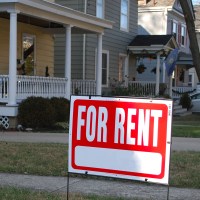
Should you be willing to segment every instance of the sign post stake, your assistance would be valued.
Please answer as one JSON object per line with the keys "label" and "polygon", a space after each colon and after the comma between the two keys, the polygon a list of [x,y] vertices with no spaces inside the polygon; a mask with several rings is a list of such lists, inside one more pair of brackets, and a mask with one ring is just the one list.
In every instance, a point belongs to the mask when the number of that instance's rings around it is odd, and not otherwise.
{"label": "sign post stake", "polygon": [[69,200],[69,171],[67,174],[67,200]]}

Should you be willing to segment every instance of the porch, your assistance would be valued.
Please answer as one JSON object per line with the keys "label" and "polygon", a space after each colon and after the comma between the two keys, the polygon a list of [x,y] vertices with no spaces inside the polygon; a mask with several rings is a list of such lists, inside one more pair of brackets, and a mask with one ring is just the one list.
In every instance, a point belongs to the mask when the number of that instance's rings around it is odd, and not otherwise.
{"label": "porch", "polygon": [[[67,84],[68,80],[67,78],[49,77],[32,76],[18,75],[17,78],[17,103],[18,103],[30,96],[38,96],[47,98],[56,97],[62,97],[66,98],[70,95],[67,92]],[[129,81],[128,86],[133,95],[143,97],[155,97],[156,92],[156,82],[140,81]],[[96,95],[96,80],[71,80],[71,94],[86,95]],[[7,104],[9,99],[9,75],[0,75],[0,102]],[[190,87],[172,87],[172,98],[175,99],[181,98],[180,97],[183,92],[195,92],[196,88]],[[124,87],[123,85],[119,87]]]}

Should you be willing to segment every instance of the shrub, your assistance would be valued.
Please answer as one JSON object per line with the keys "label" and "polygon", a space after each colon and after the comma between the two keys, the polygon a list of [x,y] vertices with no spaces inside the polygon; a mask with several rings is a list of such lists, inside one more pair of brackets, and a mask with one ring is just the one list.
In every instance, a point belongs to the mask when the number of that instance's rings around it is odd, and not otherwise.
{"label": "shrub", "polygon": [[183,108],[187,108],[188,111],[190,109],[192,105],[191,104],[191,99],[188,93],[183,93],[180,99],[180,103],[178,104],[182,105]]}
{"label": "shrub", "polygon": [[19,106],[18,120],[19,124],[23,125],[24,127],[37,128],[48,128],[53,126],[55,122],[55,111],[50,102],[49,99],[40,97],[30,97],[21,102],[21,103]]}
{"label": "shrub", "polygon": [[56,122],[68,122],[69,120],[69,116],[70,104],[69,100],[68,100],[64,98],[60,98],[54,97],[50,99],[50,102],[52,106],[55,111],[55,115],[54,117]]}

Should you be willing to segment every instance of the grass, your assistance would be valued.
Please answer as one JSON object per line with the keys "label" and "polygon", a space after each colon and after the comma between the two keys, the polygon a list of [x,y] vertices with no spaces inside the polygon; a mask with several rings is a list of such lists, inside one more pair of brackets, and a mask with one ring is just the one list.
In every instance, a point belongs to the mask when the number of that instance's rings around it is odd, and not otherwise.
{"label": "grass", "polygon": [[[25,199],[32,200],[66,200],[67,198],[67,194],[55,194],[44,192],[36,191],[32,191],[27,189],[23,189],[11,187],[0,187],[0,199],[3,200],[27,200]],[[85,196],[77,194],[70,194],[69,197],[70,200],[122,200],[122,198],[102,197],[97,196],[93,195]]]}
{"label": "grass", "polygon": [[14,143],[0,142],[0,156],[1,160],[0,165],[0,171],[3,172],[15,173],[26,174],[31,174],[44,175],[51,176],[49,175],[58,176],[65,176],[67,169],[67,146],[60,144],[36,144],[18,143]]}
{"label": "grass", "polygon": [[187,137],[200,138],[200,114],[191,114],[193,115],[189,115],[180,117],[173,117],[172,130],[172,136],[177,137]]}
{"label": "grass", "polygon": [[200,167],[200,152],[177,152],[173,151],[171,155],[170,175],[170,185],[172,186],[181,187],[196,188],[200,189],[200,175],[199,171]]}
{"label": "grass", "polygon": [[200,138],[200,126],[196,127],[185,125],[186,126],[180,125],[182,126],[177,125],[173,125],[172,130],[172,136],[175,137],[185,137]]}
{"label": "grass", "polygon": [[[0,142],[0,156],[1,160],[0,165],[0,172],[4,172],[26,174],[40,175],[55,176],[66,176],[67,168],[67,146],[63,144],[39,144],[17,143],[12,143]],[[199,188],[200,190],[200,175],[199,171],[200,167],[200,152],[172,152],[171,157],[170,185],[178,187]]]}

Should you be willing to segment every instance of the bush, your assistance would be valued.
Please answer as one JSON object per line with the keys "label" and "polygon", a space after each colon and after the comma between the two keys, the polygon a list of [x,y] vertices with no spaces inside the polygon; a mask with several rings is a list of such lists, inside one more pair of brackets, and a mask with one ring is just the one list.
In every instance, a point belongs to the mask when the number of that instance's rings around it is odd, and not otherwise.
{"label": "bush", "polygon": [[22,101],[22,102],[19,106],[18,122],[22,125],[22,126],[36,129],[41,128],[51,128],[55,126],[56,122],[67,122],[69,121],[69,117],[70,103],[67,99],[54,97],[50,99],[46,98],[38,97],[30,97]]}
{"label": "bush", "polygon": [[55,111],[50,102],[49,99],[40,97],[30,97],[23,101],[22,101],[20,105],[19,104],[18,117],[18,121],[22,126],[32,128],[49,128],[53,126],[55,122]]}
{"label": "bush", "polygon": [[180,103],[178,104],[182,105],[183,108],[187,108],[188,111],[190,109],[192,105],[191,104],[191,99],[188,93],[184,93],[184,95],[183,93],[180,99]]}
{"label": "bush", "polygon": [[50,102],[52,106],[55,111],[55,121],[58,122],[68,122],[69,120],[69,116],[70,104],[69,100],[68,100],[64,98],[60,98],[54,97],[50,99]]}

